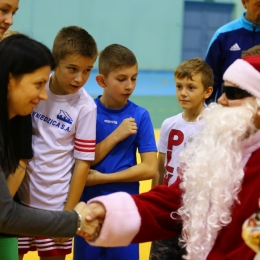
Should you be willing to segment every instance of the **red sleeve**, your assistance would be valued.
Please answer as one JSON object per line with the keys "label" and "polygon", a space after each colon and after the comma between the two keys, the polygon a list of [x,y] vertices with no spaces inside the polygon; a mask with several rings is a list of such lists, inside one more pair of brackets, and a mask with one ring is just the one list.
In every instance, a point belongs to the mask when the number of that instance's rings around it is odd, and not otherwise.
{"label": "red sleeve", "polygon": [[182,226],[178,216],[175,212],[180,207],[181,199],[181,191],[179,187],[180,181],[179,178],[175,183],[170,186],[160,185],[157,186],[150,191],[145,193],[132,196],[138,208],[138,210],[142,220],[140,229],[138,233],[133,240],[132,243],[139,243],[147,241],[157,240],[162,239],[173,237],[180,234]]}

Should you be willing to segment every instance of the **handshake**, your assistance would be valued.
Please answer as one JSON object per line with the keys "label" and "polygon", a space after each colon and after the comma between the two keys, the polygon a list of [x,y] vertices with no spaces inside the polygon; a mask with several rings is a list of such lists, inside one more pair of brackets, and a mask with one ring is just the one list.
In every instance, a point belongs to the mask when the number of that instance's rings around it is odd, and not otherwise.
{"label": "handshake", "polygon": [[80,201],[74,209],[81,217],[81,223],[76,234],[82,237],[88,242],[94,241],[99,235],[102,227],[106,212],[105,207],[100,203],[96,203],[94,202],[86,205],[86,203]]}

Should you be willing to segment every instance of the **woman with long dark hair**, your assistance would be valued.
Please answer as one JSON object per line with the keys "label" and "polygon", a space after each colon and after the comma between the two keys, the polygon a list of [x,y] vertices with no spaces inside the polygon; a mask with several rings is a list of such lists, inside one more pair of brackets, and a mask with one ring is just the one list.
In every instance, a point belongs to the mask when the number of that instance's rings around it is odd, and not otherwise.
{"label": "woman with long dark hair", "polygon": [[[21,34],[17,34],[6,38],[0,44],[0,145],[0,232],[5,234],[24,235],[34,236],[38,235],[50,237],[72,237],[76,233],[80,235],[88,231],[92,235],[98,224],[86,227],[85,216],[88,210],[83,202],[79,203],[73,211],[69,211],[55,212],[38,210],[25,207],[13,201],[7,186],[6,181],[7,176],[15,171],[19,164],[20,157],[16,151],[19,147],[12,137],[10,120],[18,115],[23,116],[30,114],[34,107],[42,100],[47,100],[47,95],[45,85],[48,80],[50,72],[55,66],[55,62],[49,49],[44,45]],[[5,237],[1,233],[0,242],[0,250],[2,259],[9,260],[13,260],[18,258],[17,248],[10,250],[5,242]],[[16,133],[22,133],[17,125]]]}

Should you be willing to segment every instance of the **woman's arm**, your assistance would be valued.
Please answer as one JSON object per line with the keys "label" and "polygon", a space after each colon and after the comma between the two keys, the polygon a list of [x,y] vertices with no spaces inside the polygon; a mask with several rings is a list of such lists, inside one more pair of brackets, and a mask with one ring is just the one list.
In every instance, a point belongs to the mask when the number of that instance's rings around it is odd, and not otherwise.
{"label": "woman's arm", "polygon": [[[0,173],[0,232],[9,234],[33,236],[60,237],[71,237],[75,235],[78,227],[79,219],[77,214],[75,210],[69,211],[65,211],[59,212],[39,210],[30,208],[20,205],[13,201],[13,199],[9,192],[6,182],[4,174],[1,170]],[[87,226],[84,220],[86,215],[90,210],[86,211],[86,206],[82,207],[82,205],[79,206],[75,208],[80,210],[79,212],[82,217],[82,221],[81,225],[84,232],[90,231],[90,235],[94,233],[94,231],[98,225],[98,222]]]}

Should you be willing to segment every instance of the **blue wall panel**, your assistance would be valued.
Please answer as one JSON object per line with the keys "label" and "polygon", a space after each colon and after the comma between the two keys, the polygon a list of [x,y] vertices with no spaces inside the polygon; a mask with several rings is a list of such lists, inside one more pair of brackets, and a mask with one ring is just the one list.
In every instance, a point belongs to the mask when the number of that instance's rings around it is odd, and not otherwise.
{"label": "blue wall panel", "polygon": [[210,41],[216,29],[232,20],[232,12],[233,4],[212,3],[200,2],[186,1],[185,4],[184,22],[183,37],[183,47],[182,60],[189,59],[195,57],[205,58],[207,48]]}

